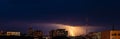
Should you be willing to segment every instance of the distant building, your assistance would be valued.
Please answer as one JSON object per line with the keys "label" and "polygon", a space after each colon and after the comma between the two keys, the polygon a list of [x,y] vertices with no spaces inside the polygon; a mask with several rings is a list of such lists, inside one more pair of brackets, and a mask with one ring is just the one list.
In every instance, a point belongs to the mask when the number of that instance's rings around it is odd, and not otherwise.
{"label": "distant building", "polygon": [[49,35],[45,35],[44,34],[43,39],[50,39],[50,36]]}
{"label": "distant building", "polygon": [[89,33],[87,36],[88,38],[93,39],[120,39],[120,30],[110,30],[106,31],[98,32]]}
{"label": "distant building", "polygon": [[59,36],[67,36],[68,35],[68,31],[67,31],[64,29],[57,29],[56,31],[56,35]]}
{"label": "distant building", "polygon": [[87,39],[83,36],[75,36],[74,38],[70,38],[73,39]]}
{"label": "distant building", "polygon": [[111,31],[107,31],[101,32],[101,39],[120,39],[120,30],[109,30]]}
{"label": "distant building", "polygon": [[38,30],[36,31],[34,31],[33,34],[34,37],[42,37],[43,36],[43,32]]}
{"label": "distant building", "polygon": [[28,35],[26,36],[30,36],[35,38],[33,39],[42,39],[43,37],[43,32],[39,30],[32,30],[34,29],[30,26],[28,29]]}
{"label": "distant building", "polygon": [[87,37],[87,38],[92,39],[101,39],[101,32],[92,32],[88,34]]}
{"label": "distant building", "polygon": [[28,28],[28,35],[31,36],[33,35],[33,30],[31,26]]}
{"label": "distant building", "polygon": [[50,37],[62,36],[68,36],[68,31],[67,31],[64,29],[59,29],[55,30],[50,31],[49,35],[50,33]]}
{"label": "distant building", "polygon": [[20,36],[20,32],[7,32],[7,34],[5,35],[10,36]]}
{"label": "distant building", "polygon": [[4,31],[1,30],[0,32],[0,36],[3,36],[4,35]]}
{"label": "distant building", "polygon": [[49,33],[50,37],[55,37],[56,35],[55,30],[51,30]]}

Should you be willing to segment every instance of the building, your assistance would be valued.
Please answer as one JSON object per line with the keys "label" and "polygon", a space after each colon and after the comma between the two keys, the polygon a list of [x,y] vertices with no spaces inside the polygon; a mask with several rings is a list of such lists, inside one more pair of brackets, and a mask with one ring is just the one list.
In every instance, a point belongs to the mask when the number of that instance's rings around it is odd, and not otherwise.
{"label": "building", "polygon": [[20,36],[20,32],[7,32],[7,34],[5,35],[10,36]]}
{"label": "building", "polygon": [[50,39],[50,36],[49,35],[45,35],[44,34],[43,39]]}
{"label": "building", "polygon": [[35,38],[33,39],[42,39],[43,37],[43,32],[39,30],[33,30],[32,26],[31,25],[28,29],[28,35],[26,36],[30,36]]}
{"label": "building", "polygon": [[101,39],[120,39],[120,30],[109,30],[111,31],[107,31],[101,32]]}
{"label": "building", "polygon": [[31,35],[35,38],[33,39],[43,39],[43,32],[39,30],[35,30],[37,31],[33,31],[33,35]]}
{"label": "building", "polygon": [[62,36],[68,36],[68,31],[67,31],[64,29],[57,29],[55,30],[51,30],[49,33],[50,37],[53,38],[51,37]]}
{"label": "building", "polygon": [[56,31],[56,35],[59,36],[67,36],[68,35],[68,31],[67,31],[64,29],[57,29]]}
{"label": "building", "polygon": [[93,38],[96,39],[101,39],[101,32],[97,32],[93,34]]}
{"label": "building", "polygon": [[68,35],[68,31],[67,31],[64,29],[58,29],[56,30],[51,30],[49,34],[51,34],[49,35],[54,37],[55,36],[67,36]]}
{"label": "building", "polygon": [[87,39],[83,36],[76,36],[72,39]]}
{"label": "building", "polygon": [[37,30],[33,32],[33,36],[36,37],[42,37],[43,36],[43,32],[38,30]]}
{"label": "building", "polygon": [[101,39],[101,32],[92,32],[88,34],[87,37],[87,38],[92,39]]}
{"label": "building", "polygon": [[4,33],[1,29],[0,34],[1,37],[2,35],[3,37]]}
{"label": "building", "polygon": [[33,30],[31,26],[28,28],[28,36],[32,36],[33,34]]}
{"label": "building", "polygon": [[110,30],[106,31],[98,32],[89,33],[87,36],[88,38],[95,39],[120,39],[120,30]]}

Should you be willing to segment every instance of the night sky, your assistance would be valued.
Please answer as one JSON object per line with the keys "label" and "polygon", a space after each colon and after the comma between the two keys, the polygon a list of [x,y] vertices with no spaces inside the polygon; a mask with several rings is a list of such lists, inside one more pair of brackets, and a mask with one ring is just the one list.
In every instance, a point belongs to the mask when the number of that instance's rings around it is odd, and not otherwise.
{"label": "night sky", "polygon": [[[84,19],[88,18],[89,19],[88,24],[89,26],[93,26],[98,27],[96,26],[100,27],[99,26],[105,27],[106,30],[112,29],[112,25],[114,24],[116,29],[119,29],[120,25],[120,13],[119,15],[120,11],[120,4],[119,6],[120,2],[117,0],[0,0],[0,27],[1,25],[0,29],[2,30],[9,31],[19,31],[23,32],[27,30],[26,29],[30,26],[33,26],[33,28],[37,28],[33,25],[30,24],[34,24],[39,23],[39,24],[46,23],[54,23],[59,24],[74,25],[72,26],[77,25],[77,26],[80,25],[84,25],[86,24],[86,20]],[[48,29],[45,29],[41,28],[41,25],[39,29],[40,29],[44,31]],[[96,31],[98,31],[97,29]]]}

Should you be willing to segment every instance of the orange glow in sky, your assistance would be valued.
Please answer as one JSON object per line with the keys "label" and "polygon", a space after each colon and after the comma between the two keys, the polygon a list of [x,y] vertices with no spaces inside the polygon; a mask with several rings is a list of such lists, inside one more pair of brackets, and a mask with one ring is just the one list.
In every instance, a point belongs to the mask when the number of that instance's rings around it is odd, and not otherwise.
{"label": "orange glow in sky", "polygon": [[65,29],[69,31],[69,35],[72,36],[78,36],[85,33],[84,29],[79,26],[80,27],[72,26],[67,26],[69,27],[65,27],[67,28]]}
{"label": "orange glow in sky", "polygon": [[41,27],[45,27],[43,28],[48,29],[48,33],[50,30],[59,29],[66,29],[68,32],[68,36],[74,36],[85,35],[86,34],[86,30],[87,28],[87,33],[92,32],[95,30],[103,28],[104,27],[100,27],[96,26],[98,27],[92,26],[86,26],[88,27],[84,26],[74,26],[62,24],[47,23],[43,24],[37,23],[39,24],[35,24],[35,26]]}

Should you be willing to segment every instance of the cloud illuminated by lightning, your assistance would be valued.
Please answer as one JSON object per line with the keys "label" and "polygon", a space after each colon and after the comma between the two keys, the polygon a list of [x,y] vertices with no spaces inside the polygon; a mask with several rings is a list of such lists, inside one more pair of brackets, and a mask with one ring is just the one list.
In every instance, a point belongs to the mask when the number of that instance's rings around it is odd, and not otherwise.
{"label": "cloud illuminated by lightning", "polygon": [[73,26],[67,25],[57,24],[53,24],[51,25],[57,26],[62,29],[66,29],[67,30],[69,34],[67,35],[72,36],[78,36],[82,34],[85,34],[85,29],[81,26]]}
{"label": "cloud illuminated by lightning", "polygon": [[[77,36],[81,35],[86,34],[86,28],[86,27],[84,26],[74,26],[61,24],[56,24],[52,23],[54,24],[51,23],[39,24],[40,23],[36,24],[35,23],[35,27],[37,25],[39,28],[40,26],[45,28],[49,30],[56,29],[66,29],[68,32],[68,36]],[[94,30],[100,27],[94,27],[96,26],[92,27],[94,26],[90,26],[88,27],[87,28],[88,29],[90,30],[88,31]]]}

